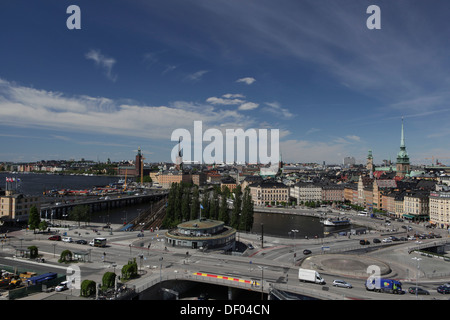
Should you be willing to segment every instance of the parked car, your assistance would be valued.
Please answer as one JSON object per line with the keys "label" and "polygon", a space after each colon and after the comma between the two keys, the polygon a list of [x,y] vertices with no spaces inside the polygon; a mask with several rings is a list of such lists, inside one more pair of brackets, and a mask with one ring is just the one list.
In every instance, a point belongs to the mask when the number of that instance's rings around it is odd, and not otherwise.
{"label": "parked car", "polygon": [[87,244],[87,241],[83,239],[80,239],[75,241],[77,244],[83,244],[83,245]]}
{"label": "parked car", "polygon": [[68,289],[68,281],[63,281],[65,282],[61,282],[57,287],[56,285],[55,291],[59,292]]}
{"label": "parked car", "polygon": [[437,288],[437,292],[443,294],[449,294],[450,292],[450,283],[447,283],[442,285]]}
{"label": "parked car", "polygon": [[303,249],[303,254],[306,255],[308,255],[312,253],[311,250],[307,249],[305,249],[304,251]]}
{"label": "parked car", "polygon": [[54,235],[50,237],[49,236],[48,240],[57,241],[61,241],[61,236],[57,235]]}
{"label": "parked car", "polygon": [[333,281],[333,286],[347,288],[352,288],[352,285],[349,283],[343,280],[341,280],[337,279]]}
{"label": "parked car", "polygon": [[421,295],[421,294],[425,295],[429,295],[430,293],[426,290],[422,288],[418,287],[409,287],[408,292],[411,294],[416,294]]}
{"label": "parked car", "polygon": [[61,240],[64,242],[68,242],[69,243],[73,242],[73,239],[70,237],[66,237]]}

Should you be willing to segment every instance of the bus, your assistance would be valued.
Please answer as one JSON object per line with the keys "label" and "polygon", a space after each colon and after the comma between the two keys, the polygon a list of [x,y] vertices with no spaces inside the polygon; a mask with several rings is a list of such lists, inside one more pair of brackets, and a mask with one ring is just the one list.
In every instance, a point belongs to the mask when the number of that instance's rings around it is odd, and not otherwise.
{"label": "bus", "polygon": [[91,246],[100,247],[105,247],[106,245],[107,239],[105,238],[95,238],[89,243]]}

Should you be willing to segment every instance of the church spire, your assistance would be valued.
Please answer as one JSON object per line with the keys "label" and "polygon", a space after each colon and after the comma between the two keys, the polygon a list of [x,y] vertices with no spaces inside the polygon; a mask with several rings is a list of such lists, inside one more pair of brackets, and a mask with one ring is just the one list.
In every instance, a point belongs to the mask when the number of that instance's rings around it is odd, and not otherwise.
{"label": "church spire", "polygon": [[401,134],[401,141],[400,148],[405,148],[404,130],[403,117],[402,118]]}

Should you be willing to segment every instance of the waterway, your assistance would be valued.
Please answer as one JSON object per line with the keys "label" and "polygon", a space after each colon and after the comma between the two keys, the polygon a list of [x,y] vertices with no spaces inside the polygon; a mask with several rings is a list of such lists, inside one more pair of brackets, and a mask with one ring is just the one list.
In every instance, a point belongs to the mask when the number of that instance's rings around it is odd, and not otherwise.
{"label": "waterway", "polygon": [[[0,173],[0,188],[6,189],[6,178],[15,178],[21,182],[12,183],[12,187],[17,187],[17,191],[23,194],[41,196],[45,190],[57,190],[64,189],[81,190],[90,189],[96,186],[105,186],[109,184],[118,182],[119,178],[114,176],[95,176],[73,175],[22,173]],[[321,238],[325,236],[330,232],[336,232],[350,229],[350,226],[330,229],[324,227],[320,222],[319,218],[307,216],[290,214],[270,213],[265,213],[255,212],[252,232],[258,234],[264,233],[264,235],[288,238]],[[98,212],[94,214],[92,222],[103,223],[109,222],[115,224],[128,222],[135,218],[139,213],[148,208],[152,204],[143,204],[133,206],[115,209],[108,212]]]}
{"label": "waterway", "polygon": [[[26,195],[33,195],[37,196],[42,195],[44,191],[51,190],[72,189],[73,190],[85,190],[97,186],[105,186],[111,183],[118,182],[119,178],[112,176],[95,176],[73,175],[45,174],[29,173],[25,174],[21,173],[4,173],[0,173],[0,188],[4,190],[6,189],[8,183],[8,188],[17,188],[17,191]],[[16,182],[6,182],[6,178],[15,178]]]}

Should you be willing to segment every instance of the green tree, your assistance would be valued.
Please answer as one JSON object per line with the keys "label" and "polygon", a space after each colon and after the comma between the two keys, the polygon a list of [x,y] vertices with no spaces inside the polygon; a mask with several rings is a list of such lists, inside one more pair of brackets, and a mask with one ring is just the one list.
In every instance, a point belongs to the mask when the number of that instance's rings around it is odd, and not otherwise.
{"label": "green tree", "polygon": [[102,287],[104,290],[109,288],[113,288],[115,284],[116,274],[113,272],[105,272],[102,278]]}
{"label": "green tree", "polygon": [[191,206],[190,219],[191,220],[198,219],[199,215],[200,205],[199,195],[199,191],[197,186],[194,186],[193,190]]}
{"label": "green tree", "polygon": [[209,218],[210,216],[210,205],[209,192],[205,192],[202,199],[201,206],[202,204],[201,214],[202,218]]}
{"label": "green tree", "polygon": [[233,190],[234,200],[232,213],[231,222],[231,227],[236,228],[234,229],[239,229],[240,223],[240,217],[242,209],[242,195],[241,186],[239,185]]}
{"label": "green tree", "polygon": [[242,198],[242,210],[240,222],[240,229],[244,231],[250,231],[253,225],[254,219],[254,204],[251,197],[250,190],[247,186],[243,193]]}
{"label": "green tree", "polygon": [[71,251],[69,250],[65,250],[61,252],[60,259],[59,258],[58,262],[63,263],[71,262],[73,257],[73,255]]}
{"label": "green tree", "polygon": [[45,221],[41,221],[39,225],[39,230],[43,231],[47,229],[48,229],[48,223]]}
{"label": "green tree", "polygon": [[185,188],[185,192],[183,193],[182,200],[181,209],[182,221],[184,221],[189,220],[190,214],[190,207],[191,201],[190,188]]}
{"label": "green tree", "polygon": [[219,220],[224,222],[226,224],[224,225],[229,225],[229,215],[227,199],[223,194],[220,199],[219,212],[218,220],[219,218]]}
{"label": "green tree", "polygon": [[35,246],[31,246],[27,248],[30,250],[30,258],[33,259],[38,257],[38,248]]}
{"label": "green tree", "polygon": [[96,292],[96,282],[91,280],[89,280],[85,279],[87,280],[83,280],[80,287],[80,295],[84,297],[88,297],[94,295]]}
{"label": "green tree", "polygon": [[210,214],[210,218],[216,220],[218,219],[219,215],[219,195],[217,189],[214,189],[210,203],[210,210],[209,208]]}
{"label": "green tree", "polygon": [[135,259],[128,261],[128,264],[124,265],[122,268],[122,278],[125,280],[131,279],[137,277],[138,273],[138,267]]}
{"label": "green tree", "polygon": [[39,225],[41,221],[39,213],[36,206],[33,205],[30,209],[28,222],[29,228],[33,230],[34,233],[35,231],[35,229],[39,228]]}
{"label": "green tree", "polygon": [[69,214],[69,219],[75,221],[77,221],[79,226],[80,226],[81,222],[89,222],[90,220],[90,211],[88,206],[86,205],[78,205],[74,207],[73,207],[72,211]]}

